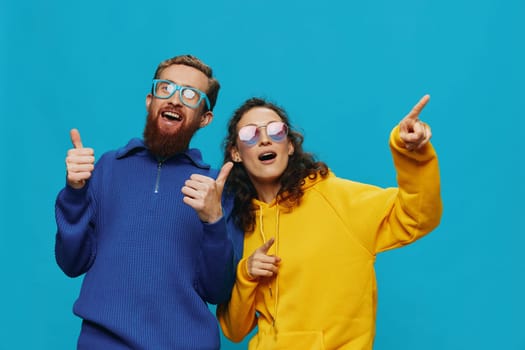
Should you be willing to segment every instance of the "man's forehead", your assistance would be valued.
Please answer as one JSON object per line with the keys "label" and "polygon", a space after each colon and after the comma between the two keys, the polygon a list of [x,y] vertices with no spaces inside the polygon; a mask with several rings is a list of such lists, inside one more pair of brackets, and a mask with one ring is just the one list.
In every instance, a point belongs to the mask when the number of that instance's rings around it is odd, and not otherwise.
{"label": "man's forehead", "polygon": [[159,79],[169,80],[179,85],[189,86],[197,88],[203,90],[207,90],[208,84],[208,77],[201,71],[196,68],[186,65],[176,64],[168,67],[163,70],[160,75]]}

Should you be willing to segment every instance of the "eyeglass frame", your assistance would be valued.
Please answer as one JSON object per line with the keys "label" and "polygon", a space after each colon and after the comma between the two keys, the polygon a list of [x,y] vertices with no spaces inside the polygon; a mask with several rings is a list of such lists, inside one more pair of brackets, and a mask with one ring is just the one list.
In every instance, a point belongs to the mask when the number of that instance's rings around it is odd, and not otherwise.
{"label": "eyeglass frame", "polygon": [[[188,86],[179,85],[169,80],[161,79],[153,79],[152,84],[152,95],[157,98],[162,99],[168,99],[172,97],[179,90],[179,100],[186,106],[193,109],[197,108],[202,100],[204,99],[206,104],[207,109],[210,110],[210,102],[208,98],[206,93],[196,88]],[[199,99],[195,105],[191,105],[185,102],[182,96],[182,89],[188,89],[194,91],[199,94]],[[158,83],[167,83],[171,86],[174,86],[174,91],[170,95],[166,96],[160,96],[156,94],[156,88]]]}
{"label": "eyeglass frame", "polygon": [[[247,146],[251,147],[257,144],[261,138],[260,134],[259,129],[264,128],[267,136],[269,138],[274,142],[278,142],[278,143],[282,142],[287,138],[289,131],[289,127],[284,121],[274,120],[269,122],[265,125],[248,124],[240,128],[237,132],[237,136],[240,142],[241,142]],[[274,137],[278,134],[272,134],[272,135],[268,133],[268,125],[272,124],[277,123],[282,124],[283,128],[285,130],[285,134],[282,139],[277,139]],[[254,135],[255,139],[254,143],[250,143],[249,140],[245,140],[241,139],[240,134],[241,130],[247,127],[255,127],[256,131]],[[258,138],[257,136],[257,132],[259,132]]]}

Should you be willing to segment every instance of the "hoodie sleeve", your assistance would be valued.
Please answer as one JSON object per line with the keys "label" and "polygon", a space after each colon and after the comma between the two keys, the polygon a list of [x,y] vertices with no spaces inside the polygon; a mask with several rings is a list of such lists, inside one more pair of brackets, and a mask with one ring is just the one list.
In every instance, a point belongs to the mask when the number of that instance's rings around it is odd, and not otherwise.
{"label": "hoodie sleeve", "polygon": [[[415,151],[410,151],[406,149],[400,137],[398,125],[391,132],[389,143],[397,176],[397,187],[383,189],[369,185],[360,185],[348,200],[351,208],[346,212],[354,214],[347,217],[347,224],[367,249],[372,254],[400,247],[412,243],[432,231],[439,224],[442,213],[442,204],[440,192],[440,180],[438,162],[434,148],[429,142],[422,149]],[[357,216],[362,220],[354,220]]]}
{"label": "hoodie sleeve", "polygon": [[250,279],[247,272],[247,258],[242,258],[237,267],[237,278],[229,302],[219,305],[216,312],[222,331],[227,338],[234,342],[239,342],[243,340],[245,336],[249,334],[256,325],[257,321],[255,306],[255,295],[258,282]]}
{"label": "hoodie sleeve", "polygon": [[324,188],[333,208],[344,221],[349,233],[358,240],[371,256],[380,252],[400,247],[411,243],[432,231],[440,222],[442,211],[439,170],[437,157],[433,146],[429,143],[419,150],[415,151],[407,151],[399,135],[399,128],[397,125],[392,131],[390,137],[390,146],[397,175],[398,187],[384,188],[350,181],[334,177]]}
{"label": "hoodie sleeve", "polygon": [[96,246],[93,233],[94,227],[92,219],[94,215],[94,204],[91,198],[89,188],[90,183],[88,181],[82,189],[73,189],[67,185],[58,195],[55,204],[55,213],[57,228],[55,247],[55,255],[57,263],[67,276],[74,277],[79,276],[87,271],[93,262],[96,252]]}
{"label": "hoodie sleeve", "polygon": [[442,204],[440,192],[440,179],[437,155],[431,143],[427,143],[423,148],[417,151],[410,151],[406,149],[399,135],[399,125],[393,129],[390,138],[390,146],[397,175],[398,189],[391,192],[391,204],[385,212],[385,218],[380,224],[376,239],[376,253],[408,244],[426,235],[438,226],[442,213]]}

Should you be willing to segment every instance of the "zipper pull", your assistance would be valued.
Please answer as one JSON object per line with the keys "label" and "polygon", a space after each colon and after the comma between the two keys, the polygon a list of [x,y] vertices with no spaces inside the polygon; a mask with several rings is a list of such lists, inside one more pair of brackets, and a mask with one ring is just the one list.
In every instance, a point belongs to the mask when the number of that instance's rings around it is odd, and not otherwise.
{"label": "zipper pull", "polygon": [[163,162],[161,161],[158,162],[157,171],[157,175],[155,184],[154,193],[158,193],[159,192],[160,178],[161,173],[161,169]]}

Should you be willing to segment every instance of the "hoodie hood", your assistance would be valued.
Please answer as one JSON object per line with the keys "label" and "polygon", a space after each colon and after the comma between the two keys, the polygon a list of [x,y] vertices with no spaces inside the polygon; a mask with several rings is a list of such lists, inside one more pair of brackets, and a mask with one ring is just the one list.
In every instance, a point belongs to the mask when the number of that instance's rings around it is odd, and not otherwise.
{"label": "hoodie hood", "polygon": [[[329,169],[327,175],[323,178],[318,172],[316,177],[312,179],[312,178],[308,177],[304,178],[304,182],[301,187],[305,192],[309,190],[317,184],[330,178],[335,177],[335,174]],[[252,201],[259,210],[263,210],[267,208],[271,208],[277,205],[279,206],[281,210],[286,209],[286,210],[290,209],[285,202],[278,202],[277,198],[274,198],[271,202],[267,203],[254,198]]]}

